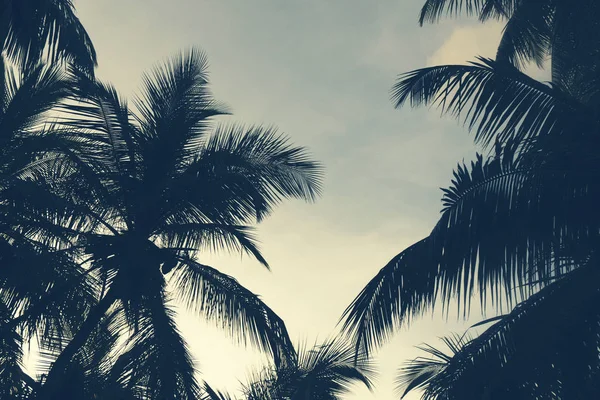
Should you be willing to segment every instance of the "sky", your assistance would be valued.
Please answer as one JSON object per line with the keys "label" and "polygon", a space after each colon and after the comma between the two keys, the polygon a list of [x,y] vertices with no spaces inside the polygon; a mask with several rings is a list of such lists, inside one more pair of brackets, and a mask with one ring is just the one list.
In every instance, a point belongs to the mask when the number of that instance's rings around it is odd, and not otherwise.
{"label": "sky", "polygon": [[[283,318],[294,341],[321,342],[334,332],[341,314],[368,281],[397,253],[428,234],[439,216],[441,191],[448,184],[456,162],[473,157],[475,149],[471,137],[459,122],[427,108],[394,110],[389,94],[398,74],[424,66],[472,61],[477,55],[493,57],[501,30],[499,23],[481,24],[475,20],[447,20],[435,25],[418,26],[417,15],[423,0],[79,0],[75,2],[78,14],[91,36],[99,55],[99,78],[112,82],[124,96],[131,96],[140,85],[142,73],[166,58],[190,47],[200,48],[208,55],[211,86],[216,99],[229,105],[234,114],[227,121],[271,126],[288,135],[295,144],[309,147],[311,154],[325,165],[324,195],[313,205],[291,200],[279,207],[271,218],[257,226],[263,253],[272,267],[271,273],[246,256],[208,254],[200,260],[236,277],[243,284],[257,294]],[[263,360],[257,352],[236,345],[223,332],[203,322],[200,317],[181,310],[177,320],[198,364],[201,378],[217,388],[234,391]],[[396,399],[393,382],[398,366],[420,354],[413,347],[424,342],[436,343],[438,337],[463,330],[481,317],[474,315],[469,323],[451,316],[447,319],[429,315],[400,330],[374,357],[380,372],[374,393],[357,386],[346,399]]]}

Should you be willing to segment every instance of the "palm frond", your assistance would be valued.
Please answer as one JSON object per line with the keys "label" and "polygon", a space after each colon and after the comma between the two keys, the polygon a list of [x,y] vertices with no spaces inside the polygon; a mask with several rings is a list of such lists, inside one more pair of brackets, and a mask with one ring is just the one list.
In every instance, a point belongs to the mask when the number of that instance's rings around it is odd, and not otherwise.
{"label": "palm frond", "polygon": [[229,393],[216,390],[212,388],[209,384],[205,382],[203,388],[204,393],[206,393],[199,399],[202,400],[233,400],[233,398]]}
{"label": "palm frond", "polygon": [[4,71],[5,75],[2,102],[0,106],[0,127],[2,134],[0,138],[5,144],[11,139],[23,133],[40,128],[43,123],[43,119],[51,108],[56,107],[69,95],[71,83],[65,73],[55,66],[50,66],[39,63],[25,69],[7,68],[5,63]]}
{"label": "palm frond", "polygon": [[[224,224],[204,223],[172,223],[163,226],[154,233],[158,242],[168,249],[193,249],[194,252],[208,249],[213,251],[230,250],[246,253],[252,256],[263,265],[269,269],[269,266],[266,260],[262,255],[258,247],[257,240],[254,236],[251,228],[242,226]],[[163,273],[168,273],[168,271],[163,271]]]}
{"label": "palm frond", "polygon": [[195,369],[187,347],[173,320],[174,314],[162,297],[146,298],[145,311],[140,315],[139,328],[134,334],[127,351],[116,362],[114,372],[119,374],[117,381],[130,386],[135,386],[142,392],[142,397],[154,400],[169,398],[196,400],[201,397],[201,390],[195,378]]}
{"label": "palm frond", "polygon": [[[296,198],[313,201],[321,192],[322,167],[316,162],[311,160],[303,148],[292,146],[286,138],[269,129],[259,128],[232,127],[219,127],[216,132],[207,139],[205,147],[197,154],[196,160],[187,167],[185,171],[167,187],[165,195],[170,207],[174,210],[181,210],[192,206],[201,211],[203,218],[210,221],[224,223],[245,224],[259,220],[269,215],[275,205],[288,198]],[[193,189],[200,186],[206,189],[200,191]]]}
{"label": "palm frond", "polygon": [[63,60],[72,62],[92,75],[96,63],[96,54],[91,39],[75,14],[72,0],[61,0],[51,1],[37,0],[24,2],[19,0],[2,0],[0,12],[0,41],[3,45],[3,49],[11,59],[18,61],[22,65],[27,65],[43,57],[52,62]]}
{"label": "palm frond", "polygon": [[301,349],[298,364],[305,373],[301,384],[295,387],[297,393],[294,398],[303,398],[304,394],[313,393],[318,394],[326,393],[335,397],[349,391],[351,385],[355,383],[361,383],[371,390],[373,389],[374,366],[365,353],[355,353],[352,344],[338,337],[316,346],[312,350]]}
{"label": "palm frond", "polygon": [[241,285],[233,278],[220,272],[215,269],[197,262],[188,258],[180,257],[180,264],[173,272],[173,282],[176,289],[177,297],[190,309],[203,315],[207,318],[216,322],[224,328],[235,338],[243,343],[249,342],[260,349],[271,354],[276,365],[281,365],[295,362],[296,354],[283,321],[256,295]]}
{"label": "palm frond", "polygon": [[454,355],[460,351],[470,340],[462,336],[455,335],[442,338],[443,342],[450,351],[451,354],[429,345],[422,345],[417,348],[428,355],[419,357],[405,364],[400,370],[396,380],[396,386],[397,390],[401,395],[401,399],[405,397],[412,391],[427,388],[431,381],[443,372]]}
{"label": "palm frond", "polygon": [[142,159],[146,161],[144,165],[144,176],[149,186],[155,185],[168,177],[172,177],[191,161],[202,145],[213,117],[228,113],[214,101],[208,87],[206,56],[200,51],[193,49],[187,52],[182,53],[156,68],[152,74],[144,76],[144,89],[142,95],[136,98],[135,102],[139,115],[137,119],[140,125],[140,137],[138,138]]}
{"label": "palm frond", "polygon": [[[23,342],[22,338],[14,328],[9,325],[11,314],[11,310],[2,303],[0,303],[0,397],[10,399],[28,395],[33,385],[35,388],[35,381],[22,370],[22,362]],[[31,386],[28,384],[32,381]]]}
{"label": "palm frond", "polygon": [[106,161],[122,175],[131,177],[135,175],[135,164],[136,160],[134,139],[137,129],[133,123],[133,116],[129,109],[126,100],[121,98],[114,87],[96,80],[92,80],[88,77],[76,71],[71,71],[77,83],[72,97],[72,101],[63,105],[64,114],[61,123],[79,131],[84,131],[87,137],[96,141],[96,148]]}
{"label": "palm frond", "polygon": [[597,2],[590,0],[578,0],[572,4],[562,1],[557,1],[556,6],[553,27],[553,33],[551,45],[551,63],[552,82],[570,95],[591,106],[596,112],[599,106],[597,101],[598,87],[597,79],[600,62],[598,51],[600,44],[600,35],[598,31],[598,18],[600,14],[600,7]]}
{"label": "palm frond", "polygon": [[246,129],[234,126],[227,127],[221,126],[208,140],[205,148],[199,158],[200,165],[194,165],[190,168],[197,169],[201,164],[213,165],[217,173],[221,167],[229,172],[235,172],[245,174],[259,192],[263,194],[266,203],[275,203],[284,198],[297,198],[309,200],[315,200],[321,190],[322,166],[311,159],[304,148],[291,145],[288,138],[271,129],[256,127]]}
{"label": "palm frond", "polygon": [[82,319],[82,323],[78,326],[76,331],[66,331],[67,335],[62,334],[54,335],[42,335],[42,339],[52,340],[47,343],[42,343],[42,348],[48,349],[47,366],[47,373],[44,384],[40,390],[39,395],[39,399],[52,399],[59,395],[67,383],[65,381],[66,374],[73,359],[82,352],[86,344],[101,325],[108,312],[118,299],[118,292],[115,290],[108,290],[104,297],[97,302]]}
{"label": "palm frond", "polygon": [[342,317],[344,330],[351,335],[357,352],[362,351],[368,352],[388,340],[393,330],[404,322],[405,310],[409,309],[419,312],[431,306],[435,298],[435,280],[431,264],[425,265],[419,258],[428,251],[428,239],[424,239],[411,246],[395,257],[368,283],[345,311]]}
{"label": "palm frond", "polygon": [[437,22],[443,14],[447,14],[451,16],[455,17],[464,12],[466,15],[478,15],[480,20],[484,21],[490,18],[508,18],[512,13],[514,9],[520,2],[515,0],[426,0],[424,5],[421,10],[419,18],[420,26],[427,22]]}
{"label": "palm frond", "polygon": [[[113,362],[114,355],[117,349],[117,343],[124,332],[126,325],[120,308],[113,308],[102,321],[78,354],[74,357],[62,377],[63,384],[56,391],[56,396],[63,398],[90,398],[106,400],[113,399],[128,400],[136,398],[129,389],[114,379]],[[57,354],[43,349],[41,355],[51,363],[56,358]],[[51,364],[42,367],[44,371],[49,371]],[[42,372],[42,378],[46,375]]]}
{"label": "palm frond", "polygon": [[598,124],[583,105],[573,100],[557,89],[539,82],[522,73],[510,64],[479,58],[479,62],[475,62],[470,65],[455,65],[425,68],[402,75],[392,91],[392,96],[398,108],[408,101],[414,106],[425,104],[435,105],[457,117],[462,116],[468,124],[469,129],[475,129],[475,140],[487,146],[497,141],[504,143],[511,139],[521,144],[540,135],[557,135],[578,130],[593,130]]}
{"label": "palm frond", "polygon": [[290,399],[294,400],[307,399],[323,400],[328,399],[338,399],[350,390],[352,384],[361,383],[371,390],[374,373],[373,365],[363,353],[356,355],[351,344],[339,338],[327,341],[321,345],[315,345],[311,350],[303,347],[299,349],[299,355],[298,363],[275,369],[267,368],[254,376],[250,383],[244,386],[245,397],[250,400],[261,400]]}
{"label": "palm frond", "polygon": [[14,310],[15,321],[19,321],[19,328],[23,331],[26,338],[30,339],[36,334],[42,338],[46,337],[61,336],[78,328],[94,303],[97,288],[92,276],[86,274],[82,268],[74,262],[71,255],[65,252],[33,251],[29,248],[27,253],[20,252],[14,262],[3,264],[7,267],[2,274],[2,281],[3,287],[0,293],[0,298]]}
{"label": "palm frond", "polygon": [[[589,209],[588,202],[596,198],[596,189],[589,187],[582,192],[574,176],[532,171],[528,163],[523,164],[507,146],[501,154],[486,161],[480,155],[470,169],[460,166],[455,173],[452,187],[444,190],[442,217],[429,236],[413,245],[392,259],[366,286],[344,313],[344,329],[352,335],[357,348],[365,347],[367,351],[383,343],[397,327],[434,306],[439,301],[445,309],[453,299],[458,299],[458,311],[462,308],[465,315],[469,312],[472,295],[478,291],[480,304],[485,308],[488,301],[500,309],[506,300],[510,304],[524,299],[536,290],[585,262],[590,250],[598,236],[596,214],[581,214],[580,209]],[[554,207],[558,200],[566,209]]]}
{"label": "palm frond", "polygon": [[533,295],[479,336],[461,347],[436,376],[428,381],[424,399],[456,399],[488,392],[494,398],[508,397],[545,398],[595,398],[598,394],[597,378],[600,373],[600,354],[597,346],[600,341],[600,319],[597,308],[599,292],[596,284],[597,274],[595,258],[590,264],[575,271]]}
{"label": "palm frond", "polygon": [[496,55],[496,61],[501,62],[506,61],[511,63],[521,70],[531,61],[535,61],[537,65],[541,68],[549,55],[552,32],[553,7],[551,2],[542,2],[534,0],[526,0],[517,2],[516,8],[505,25],[500,43]]}

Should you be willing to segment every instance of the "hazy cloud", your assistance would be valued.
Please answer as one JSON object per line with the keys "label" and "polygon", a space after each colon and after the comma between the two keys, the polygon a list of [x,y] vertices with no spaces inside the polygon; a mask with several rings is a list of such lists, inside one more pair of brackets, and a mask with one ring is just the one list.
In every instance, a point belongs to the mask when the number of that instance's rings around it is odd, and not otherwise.
{"label": "hazy cloud", "polygon": [[467,62],[475,60],[476,56],[490,58],[494,58],[501,35],[503,23],[495,21],[490,21],[484,24],[476,23],[464,26],[459,26],[455,28],[444,42],[427,60],[427,66],[443,65],[450,64],[466,64]]}

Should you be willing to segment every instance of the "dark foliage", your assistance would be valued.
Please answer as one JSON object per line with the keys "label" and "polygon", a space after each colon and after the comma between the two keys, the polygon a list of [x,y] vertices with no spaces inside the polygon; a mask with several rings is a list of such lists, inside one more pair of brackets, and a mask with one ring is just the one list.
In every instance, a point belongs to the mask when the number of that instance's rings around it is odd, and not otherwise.
{"label": "dark foliage", "polygon": [[[420,22],[436,20],[441,14],[476,13],[483,20],[496,17],[508,21],[495,61],[481,58],[473,64],[430,67],[402,75],[391,93],[397,107],[404,105],[434,105],[464,120],[477,141],[492,152],[487,157],[480,155],[468,166],[459,164],[450,187],[444,190],[442,216],[430,235],[394,257],[364,289],[345,312],[344,328],[353,338],[357,351],[367,351],[382,344],[396,328],[440,303],[446,310],[455,299],[466,316],[475,294],[484,308],[490,302],[498,308],[518,306],[478,337],[468,342],[447,342],[453,353],[448,356],[429,347],[424,349],[434,357],[416,360],[403,370],[401,379],[405,392],[421,388],[425,399],[598,398],[597,371],[599,364],[597,306],[597,258],[600,221],[597,205],[600,195],[597,148],[600,129],[597,75],[600,42],[597,35],[598,3],[586,1],[495,1],[429,0],[423,9]],[[547,56],[552,60],[552,82],[544,85],[519,71],[528,60],[542,63]]]}

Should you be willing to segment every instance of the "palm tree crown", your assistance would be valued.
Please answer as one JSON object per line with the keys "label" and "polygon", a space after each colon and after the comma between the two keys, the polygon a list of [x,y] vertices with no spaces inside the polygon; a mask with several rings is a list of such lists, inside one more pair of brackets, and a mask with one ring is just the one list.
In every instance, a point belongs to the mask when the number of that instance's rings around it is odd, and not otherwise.
{"label": "palm tree crown", "polygon": [[[373,366],[364,353],[356,355],[350,343],[338,338],[313,347],[312,349],[300,348],[297,363],[289,364],[280,368],[267,368],[259,373],[243,388],[244,398],[248,400],[301,400],[305,399],[324,400],[333,400],[338,399],[349,390],[352,384],[361,383],[371,390],[374,373]],[[214,390],[206,383],[204,400],[231,400],[233,397],[227,393]]]}
{"label": "palm tree crown", "polygon": [[88,73],[92,74],[97,61],[94,47],[86,31],[75,14],[74,7],[72,0],[1,0],[0,5],[0,44],[10,59],[22,64],[36,64],[40,58],[44,58],[53,63],[59,60],[67,60]]}
{"label": "palm tree crown", "polygon": [[[320,189],[321,167],[309,158],[303,148],[292,146],[286,138],[269,129],[219,125],[211,134],[211,119],[226,113],[212,98],[207,86],[206,59],[200,52],[193,50],[178,56],[144,77],[144,91],[135,101],[135,111],[130,110],[112,87],[90,80],[83,74],[78,75],[78,87],[71,100],[64,105],[62,123],[72,135],[74,130],[82,138],[80,147],[69,151],[52,169],[52,191],[61,197],[74,216],[83,221],[78,234],[78,244],[83,247],[88,268],[97,280],[96,294],[98,301],[67,345],[58,349],[41,392],[41,398],[55,398],[69,386],[69,363],[79,359],[102,324],[114,335],[126,339],[125,348],[111,365],[117,381],[136,388],[148,399],[196,399],[201,391],[194,376],[195,370],[184,341],[177,329],[170,300],[176,298],[193,310],[220,324],[241,340],[248,340],[273,355],[276,366],[295,361],[296,355],[282,320],[254,294],[240,285],[237,280],[197,261],[198,252],[207,249],[236,249],[250,254],[267,266],[248,225],[269,215],[275,205],[286,198],[315,199]],[[103,323],[115,312],[114,323]]]}
{"label": "palm tree crown", "polygon": [[2,374],[0,389],[0,397],[25,394],[39,386],[34,379],[25,374],[21,368],[23,346],[37,336],[41,352],[52,349],[79,326],[85,313],[94,302],[92,285],[82,266],[77,263],[78,249],[73,245],[75,220],[67,214],[42,178],[49,167],[57,162],[64,149],[71,147],[69,135],[58,135],[56,126],[49,122],[49,113],[71,94],[72,80],[59,68],[42,64],[14,65],[2,56],[0,62],[0,125],[2,148],[0,152],[0,258],[2,265],[0,272],[0,306],[2,322],[0,328],[2,339],[0,362]]}
{"label": "palm tree crown", "polygon": [[[600,129],[598,87],[594,74],[600,61],[594,35],[582,36],[596,24],[597,6],[583,7],[579,2],[567,13],[564,2],[496,1],[471,2],[429,0],[424,8],[422,20],[464,9],[485,19],[495,15],[509,19],[496,61],[481,58],[470,65],[454,65],[425,68],[402,75],[391,93],[397,106],[433,104],[458,117],[463,117],[468,127],[475,131],[475,140],[491,151],[490,157],[479,156],[469,165],[458,165],[450,188],[444,189],[442,216],[430,235],[396,256],[372,279],[346,311],[344,326],[353,336],[356,348],[368,350],[381,344],[394,329],[439,303],[446,307],[455,299],[466,316],[473,296],[478,294],[480,305],[518,305],[511,313],[494,319],[494,325],[467,344],[461,344],[443,366],[422,363],[408,375],[408,389],[425,386],[424,399],[455,399],[473,396],[487,398],[554,398],[591,398],[599,396],[596,380],[600,361],[595,343],[600,339],[596,327],[600,317],[596,306],[599,289],[596,277],[600,216],[595,205],[600,197],[595,149]],[[544,20],[552,34],[542,43],[553,62],[553,83],[540,83],[521,72],[515,58],[507,57],[502,47],[516,24],[535,23],[534,5],[553,8]],[[570,338],[564,334],[568,326],[578,327]],[[534,39],[521,35],[523,45]],[[534,57],[521,48],[523,58]]]}

